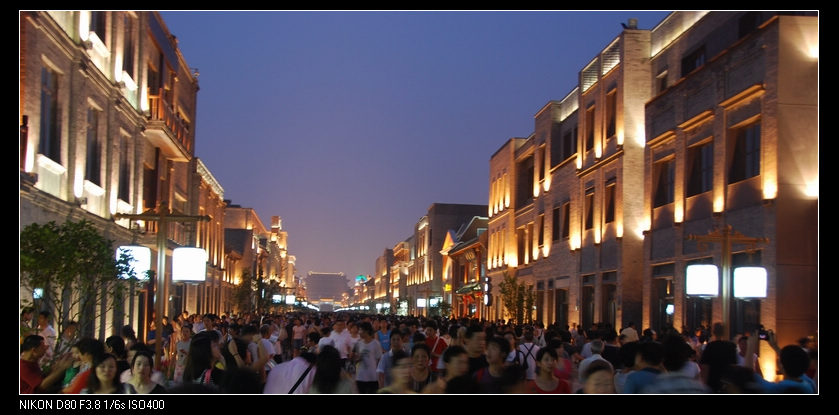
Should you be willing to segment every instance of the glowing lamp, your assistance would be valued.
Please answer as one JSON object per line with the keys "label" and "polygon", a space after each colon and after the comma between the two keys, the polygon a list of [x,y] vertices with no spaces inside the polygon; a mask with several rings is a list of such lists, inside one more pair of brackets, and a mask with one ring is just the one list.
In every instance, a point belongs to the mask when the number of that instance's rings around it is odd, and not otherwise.
{"label": "glowing lamp", "polygon": [[286,294],[285,299],[286,304],[293,304],[295,301],[295,296],[293,295],[287,295]]}
{"label": "glowing lamp", "polygon": [[[147,280],[151,264],[151,251],[148,247],[132,245],[119,246],[116,251],[116,259],[119,260],[122,254],[130,255],[132,259],[129,263],[130,268],[134,271],[134,277],[140,280]],[[132,276],[126,272],[118,276],[122,279],[127,279]]]}
{"label": "glowing lamp", "polygon": [[713,297],[718,295],[719,291],[719,286],[718,269],[716,265],[706,264],[697,264],[687,266],[686,273],[686,294],[692,296],[700,296]]}
{"label": "glowing lamp", "polygon": [[418,298],[420,299],[417,299],[417,307],[420,308],[425,308],[426,306],[426,299],[422,298]]}
{"label": "glowing lamp", "polygon": [[739,267],[734,269],[733,278],[733,295],[738,298],[767,298],[767,273],[765,268],[761,267]]}
{"label": "glowing lamp", "polygon": [[201,248],[185,247],[174,248],[172,255],[172,280],[176,282],[181,281],[203,282],[206,277],[206,270],[207,254],[205,250]]}

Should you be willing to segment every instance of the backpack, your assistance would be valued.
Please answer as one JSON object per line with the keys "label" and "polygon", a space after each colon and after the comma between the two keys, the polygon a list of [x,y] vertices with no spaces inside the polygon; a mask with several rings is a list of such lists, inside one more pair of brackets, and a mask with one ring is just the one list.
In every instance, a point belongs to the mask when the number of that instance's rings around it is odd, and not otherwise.
{"label": "backpack", "polygon": [[522,353],[520,349],[517,349],[517,354],[516,359],[518,364],[526,371],[528,370],[529,366],[527,357],[532,355],[532,351],[534,347],[534,344],[531,344],[531,347],[527,349],[527,353]]}

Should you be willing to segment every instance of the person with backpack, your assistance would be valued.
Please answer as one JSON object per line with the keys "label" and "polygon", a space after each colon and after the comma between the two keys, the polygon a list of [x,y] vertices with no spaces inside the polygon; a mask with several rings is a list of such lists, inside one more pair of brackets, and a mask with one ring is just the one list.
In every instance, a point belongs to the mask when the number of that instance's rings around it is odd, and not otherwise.
{"label": "person with backpack", "polygon": [[524,340],[517,350],[516,362],[525,370],[525,379],[529,381],[536,379],[536,356],[540,348],[539,346],[534,343],[534,331],[530,328],[526,328],[523,336]]}

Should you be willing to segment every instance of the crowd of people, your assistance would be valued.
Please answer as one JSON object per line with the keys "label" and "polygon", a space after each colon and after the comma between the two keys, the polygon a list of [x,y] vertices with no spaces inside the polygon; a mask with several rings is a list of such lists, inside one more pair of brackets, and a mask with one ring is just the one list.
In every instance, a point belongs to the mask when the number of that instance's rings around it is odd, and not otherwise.
{"label": "crowd of people", "polygon": [[[35,325],[31,308],[21,313],[20,393],[111,394],[203,393],[252,394],[372,394],[376,393],[487,394],[533,393],[544,394],[602,394],[817,393],[817,358],[815,341],[805,338],[798,343],[779,348],[771,330],[765,339],[778,355],[779,381],[766,381],[757,360],[759,335],[746,332],[732,341],[725,337],[725,328],[718,322],[711,330],[701,327],[693,331],[668,330],[659,334],[648,328],[640,333],[632,321],[619,331],[609,324],[596,324],[589,328],[493,321],[338,313],[289,313],[278,315],[196,315],[185,312],[171,319],[165,318],[160,334],[151,322],[146,339],[138,339],[131,325],[103,340],[79,336],[78,323],[67,322],[59,337],[51,325],[49,312],[40,312]],[[155,369],[154,343],[161,342],[161,364]]]}

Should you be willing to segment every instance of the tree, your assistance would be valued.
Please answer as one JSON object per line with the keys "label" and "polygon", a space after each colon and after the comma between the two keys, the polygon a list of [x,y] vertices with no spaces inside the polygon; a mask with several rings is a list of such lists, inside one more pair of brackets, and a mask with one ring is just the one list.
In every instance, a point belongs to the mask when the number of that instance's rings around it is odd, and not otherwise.
{"label": "tree", "polygon": [[242,271],[242,273],[239,285],[235,286],[233,290],[233,299],[238,312],[240,313],[253,310],[253,300],[252,295],[256,287],[256,281],[251,274],[250,269],[247,268]]}
{"label": "tree", "polygon": [[[127,275],[129,279],[135,279],[137,275],[131,266],[131,256],[124,253],[116,260],[113,241],[107,239],[88,221],[74,222],[69,220],[60,226],[53,221],[43,224],[30,224],[23,229],[20,235],[20,253],[21,287],[34,293],[36,289],[42,294],[36,300],[36,309],[49,311],[54,315],[57,332],[61,334],[66,323],[73,321],[79,322],[79,335],[92,337],[96,320],[115,307],[115,298],[120,298],[126,287],[126,281],[118,277]],[[63,351],[55,350],[54,357]],[[23,300],[24,305],[29,305],[29,300]]]}
{"label": "tree", "polygon": [[535,301],[535,294],[532,286],[526,285],[523,281],[519,282],[516,277],[512,276],[508,273],[504,271],[502,282],[498,285],[504,305],[504,312],[507,319],[514,319],[519,324],[523,324],[526,320],[528,323],[532,321],[531,313],[533,305]]}

